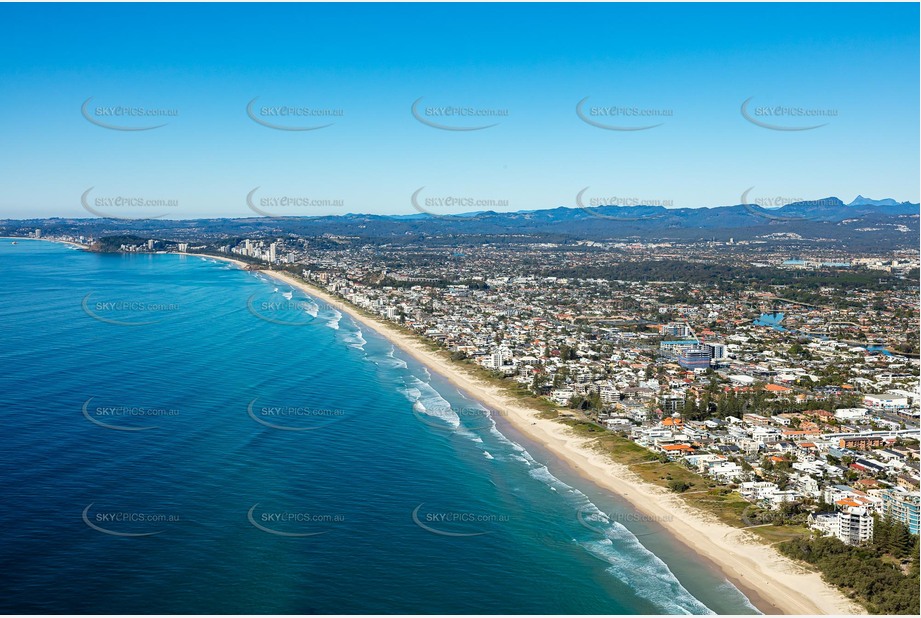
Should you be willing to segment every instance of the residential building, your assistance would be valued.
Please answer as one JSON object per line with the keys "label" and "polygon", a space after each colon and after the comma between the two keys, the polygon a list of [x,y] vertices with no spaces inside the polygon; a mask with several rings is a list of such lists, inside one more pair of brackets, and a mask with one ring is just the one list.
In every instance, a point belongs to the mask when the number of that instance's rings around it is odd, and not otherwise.
{"label": "residential building", "polygon": [[858,450],[866,450],[881,446],[883,442],[881,438],[877,437],[859,436],[853,437],[843,437],[839,439],[839,448],[853,449]]}
{"label": "residential building", "polygon": [[917,535],[919,534],[919,502],[921,498],[918,493],[911,493],[894,489],[888,489],[882,493],[883,500],[882,511],[885,516],[907,525],[911,533]]}
{"label": "residential building", "polygon": [[839,510],[837,520],[837,538],[848,545],[856,545],[868,542],[873,539],[873,517],[865,507],[855,506],[845,506]]}

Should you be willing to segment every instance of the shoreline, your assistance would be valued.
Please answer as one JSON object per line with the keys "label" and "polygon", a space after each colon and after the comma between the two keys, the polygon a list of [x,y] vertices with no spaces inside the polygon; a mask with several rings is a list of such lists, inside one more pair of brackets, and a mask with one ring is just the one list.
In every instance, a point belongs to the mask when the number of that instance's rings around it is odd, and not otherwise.
{"label": "shoreline", "polygon": [[[541,452],[554,459],[556,464],[608,494],[617,497],[633,506],[628,497],[614,492],[598,482],[583,470],[566,459],[556,454],[549,447],[538,442],[522,431],[512,422],[508,420],[501,414],[496,414],[495,419],[497,428],[508,438],[518,442],[533,454],[535,450]],[[783,615],[782,611],[745,582],[726,578],[734,585],[749,602],[753,606],[764,615]],[[709,569],[712,573],[725,575],[721,566],[708,555],[696,554],[695,563]],[[672,531],[666,528],[662,532],[679,544],[689,549],[694,549]],[[478,397],[465,391],[463,392],[474,399]],[[656,524],[665,527],[657,517]]]}
{"label": "shoreline", "polygon": [[84,250],[89,250],[89,245],[85,245],[74,241],[70,241],[52,238],[40,238],[24,237],[2,236],[0,240],[9,240],[17,242],[22,241],[41,241],[52,242],[72,246]]}
{"label": "shoreline", "polygon": [[[318,298],[376,332],[418,362],[438,373],[454,386],[497,412],[525,437],[540,444],[585,479],[627,500],[640,512],[662,519],[663,514],[672,516],[661,524],[680,541],[713,563],[762,612],[792,614],[862,614],[866,612],[824,581],[818,573],[810,572],[758,541],[742,530],[717,521],[691,509],[675,495],[641,480],[625,467],[586,447],[588,439],[575,436],[566,425],[538,417],[538,412],[522,406],[491,385],[483,382],[425,348],[419,341],[384,322],[363,315],[344,301],[285,272],[262,270],[265,274]],[[244,263],[228,258],[230,262]]]}
{"label": "shoreline", "polygon": [[[264,274],[313,296],[348,315],[358,323],[374,331],[415,360],[441,376],[451,384],[495,412],[523,436],[540,445],[585,480],[628,501],[637,511],[656,518],[670,534],[715,567],[746,596],[757,609],[766,614],[867,614],[865,610],[822,579],[819,573],[807,570],[756,539],[749,533],[721,522],[686,505],[677,495],[642,480],[626,467],[587,446],[591,439],[577,436],[566,426],[553,420],[541,418],[538,412],[513,400],[498,389],[427,349],[416,337],[402,332],[382,319],[368,317],[345,301],[284,271],[260,270]],[[200,254],[183,254],[229,262],[245,269],[247,264],[234,258]]]}

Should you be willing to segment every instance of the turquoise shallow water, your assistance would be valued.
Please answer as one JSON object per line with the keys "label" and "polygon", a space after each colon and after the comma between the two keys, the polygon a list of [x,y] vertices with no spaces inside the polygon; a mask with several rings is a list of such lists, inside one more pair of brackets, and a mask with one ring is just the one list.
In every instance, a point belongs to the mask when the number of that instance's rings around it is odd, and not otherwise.
{"label": "turquoise shallow water", "polygon": [[0,472],[2,526],[0,530],[0,608],[8,612],[169,613],[756,613],[742,594],[653,523],[638,521],[630,507],[578,478],[535,445],[526,445],[479,405],[337,311],[271,280],[212,260],[172,255],[97,255],[46,242],[0,240],[0,320],[4,326],[0,356],[3,433]]}
{"label": "turquoise shallow water", "polygon": [[765,313],[760,316],[753,323],[758,326],[768,326],[776,330],[783,331],[786,329],[781,325],[786,314],[778,312],[776,313]]}

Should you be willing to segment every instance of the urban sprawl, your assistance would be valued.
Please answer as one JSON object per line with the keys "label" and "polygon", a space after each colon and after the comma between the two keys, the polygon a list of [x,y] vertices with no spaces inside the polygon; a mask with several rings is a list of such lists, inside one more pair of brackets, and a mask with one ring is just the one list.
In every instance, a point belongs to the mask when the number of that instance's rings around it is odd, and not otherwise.
{"label": "urban sprawl", "polygon": [[[124,252],[176,251],[222,254],[249,262],[257,268],[282,268],[368,312],[411,331],[444,348],[458,362],[468,362],[560,407],[561,416],[584,420],[626,438],[666,460],[682,463],[724,490],[735,491],[760,513],[753,526],[778,514],[800,513],[807,527],[855,546],[870,540],[879,517],[903,523],[916,536],[919,524],[919,391],[917,252],[858,255],[804,250],[795,256],[771,241],[713,242],[693,246],[661,243],[583,241],[564,246],[548,242],[429,246],[362,244],[359,238],[325,235],[321,238],[244,239],[233,244],[152,241],[112,248]],[[630,273],[632,265],[690,268],[688,280],[659,279],[656,268],[641,277],[609,278],[598,273]],[[771,268],[773,279],[733,275]]]}

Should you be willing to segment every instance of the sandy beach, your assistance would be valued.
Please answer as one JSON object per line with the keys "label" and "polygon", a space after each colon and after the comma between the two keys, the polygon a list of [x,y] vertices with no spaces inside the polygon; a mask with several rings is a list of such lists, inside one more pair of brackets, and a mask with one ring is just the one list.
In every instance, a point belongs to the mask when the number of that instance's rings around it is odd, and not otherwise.
{"label": "sandy beach", "polygon": [[[588,447],[590,440],[576,435],[564,424],[541,418],[537,411],[523,406],[503,394],[500,390],[434,353],[414,337],[406,334],[383,320],[366,316],[345,302],[286,273],[266,270],[261,272],[324,301],[384,337],[404,352],[444,377],[454,385],[501,415],[526,437],[541,444],[591,482],[626,499],[641,513],[655,517],[671,533],[695,552],[714,564],[763,612],[775,614],[862,614],[866,611],[823,581],[818,573],[808,571],[759,541],[751,534],[718,521],[713,517],[689,507],[674,494],[640,479],[628,469]],[[216,258],[245,267],[243,262],[229,258]]]}
{"label": "sandy beach", "polygon": [[73,241],[50,238],[13,237],[0,237],[0,240],[7,240],[16,242],[25,241],[39,241],[52,242],[66,245],[83,250],[88,250],[90,246]]}

